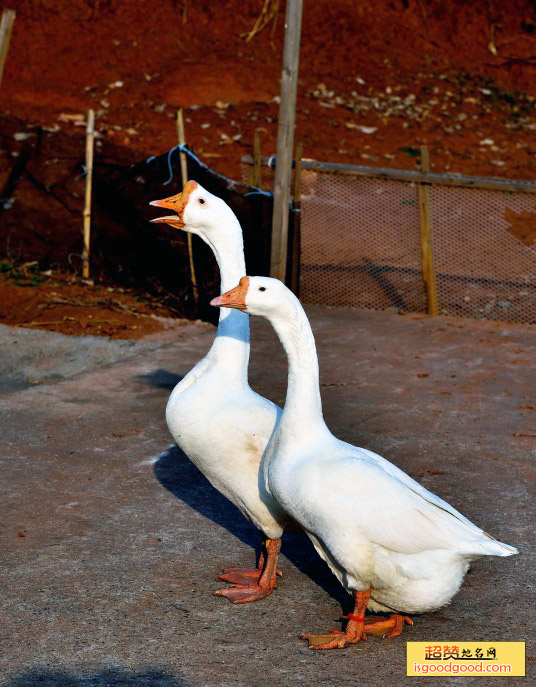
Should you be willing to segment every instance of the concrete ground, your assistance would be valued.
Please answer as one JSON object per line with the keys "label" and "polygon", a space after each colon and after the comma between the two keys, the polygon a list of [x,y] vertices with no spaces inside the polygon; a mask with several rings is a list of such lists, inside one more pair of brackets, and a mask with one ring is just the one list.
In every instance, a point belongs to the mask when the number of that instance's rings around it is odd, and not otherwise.
{"label": "concrete ground", "polygon": [[44,383],[57,382],[72,377],[81,372],[86,371],[147,351],[159,348],[161,344],[155,341],[110,339],[92,336],[80,337],[72,337],[52,332],[46,332],[24,328],[15,328],[0,324],[0,348],[2,352],[2,363],[0,377],[0,392],[18,390]]}
{"label": "concrete ground", "polygon": [[[405,677],[406,641],[533,640],[534,590],[533,539],[534,480],[532,467],[536,451],[535,329],[492,323],[309,307],[319,350],[325,417],[337,436],[383,454],[498,538],[519,548],[522,556],[477,561],[450,607],[419,617],[403,636],[389,641],[373,638],[341,651],[311,652],[297,636],[304,631],[326,631],[339,626],[337,619],[349,609],[349,599],[302,535],[288,535],[284,543],[279,590],[263,601],[238,607],[210,594],[221,585],[213,581],[222,567],[253,562],[258,532],[215,490],[171,443],[164,421],[164,408],[171,388],[209,348],[215,329],[199,322],[184,326],[178,340],[153,346],[110,364],[97,363],[69,379],[1,392],[2,438],[0,496],[1,605],[0,648],[1,686],[142,687],[396,685]],[[287,365],[277,340],[265,321],[253,320],[251,385],[280,404],[284,399]],[[455,678],[420,678],[432,685],[458,684]],[[527,678],[510,678],[507,684],[527,684]],[[48,376],[41,360],[41,378]]]}

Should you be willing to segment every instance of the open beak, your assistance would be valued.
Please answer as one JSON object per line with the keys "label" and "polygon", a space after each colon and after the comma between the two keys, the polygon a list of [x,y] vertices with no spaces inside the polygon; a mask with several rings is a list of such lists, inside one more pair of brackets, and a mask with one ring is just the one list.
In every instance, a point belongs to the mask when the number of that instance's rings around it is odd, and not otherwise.
{"label": "open beak", "polygon": [[190,194],[197,188],[198,184],[194,181],[188,181],[185,185],[182,192],[174,196],[160,200],[151,201],[150,205],[175,211],[177,214],[175,215],[160,217],[150,220],[153,223],[166,223],[175,228],[183,229],[185,225],[183,217],[184,211],[189,200]]}
{"label": "open beak", "polygon": [[214,306],[232,308],[244,311],[246,311],[246,303],[245,301],[249,286],[249,277],[246,276],[241,278],[238,286],[224,293],[220,296],[210,301],[210,304]]}

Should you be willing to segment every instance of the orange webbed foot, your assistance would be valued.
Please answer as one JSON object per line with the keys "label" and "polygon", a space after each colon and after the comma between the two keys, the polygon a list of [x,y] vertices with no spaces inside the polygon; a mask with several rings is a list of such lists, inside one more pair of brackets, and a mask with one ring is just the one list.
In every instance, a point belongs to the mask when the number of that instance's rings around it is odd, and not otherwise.
{"label": "orange webbed foot", "polygon": [[342,617],[349,620],[344,631],[333,630],[330,634],[302,634],[300,638],[309,641],[309,648],[314,650],[344,648],[349,645],[367,639],[367,634],[391,638],[401,634],[404,624],[412,625],[413,621],[407,616],[394,613],[388,618],[363,617],[370,597],[370,590],[355,592],[355,605],[354,612]]}
{"label": "orange webbed foot", "polygon": [[233,585],[233,587],[226,589],[217,590],[213,592],[214,595],[227,597],[233,604],[242,604],[260,600],[271,594],[275,586],[271,588],[265,587],[255,583],[247,585]]}
{"label": "orange webbed foot", "polygon": [[413,625],[413,621],[408,616],[397,614],[392,614],[387,618],[365,618],[365,629],[367,633],[388,639],[401,635],[404,625],[404,624]]}
{"label": "orange webbed foot", "polygon": [[[220,581],[246,586],[250,585],[253,580],[257,582],[260,578],[263,572],[262,568],[247,569],[249,568],[234,567],[236,568],[225,568],[222,572],[216,579]],[[277,569],[275,575],[282,576],[281,570]]]}
{"label": "orange webbed foot", "polygon": [[358,636],[354,634],[348,634],[345,632],[335,630],[328,634],[302,634],[299,638],[309,641],[309,648],[315,650],[341,648],[345,648],[348,644],[355,643],[361,640],[366,641],[366,635],[363,630]]}
{"label": "orange webbed foot", "polygon": [[243,585],[247,586],[253,581],[257,581],[263,572],[257,568],[253,569],[239,568],[229,568],[224,570],[217,578],[217,580],[234,584]]}
{"label": "orange webbed foot", "polygon": [[277,574],[281,574],[277,568],[277,562],[281,544],[280,538],[264,542],[257,569],[237,568],[226,568],[218,579],[232,584],[231,588],[214,591],[214,595],[227,597],[232,603],[239,604],[247,603],[259,600],[271,594],[273,590],[277,588],[276,579]]}

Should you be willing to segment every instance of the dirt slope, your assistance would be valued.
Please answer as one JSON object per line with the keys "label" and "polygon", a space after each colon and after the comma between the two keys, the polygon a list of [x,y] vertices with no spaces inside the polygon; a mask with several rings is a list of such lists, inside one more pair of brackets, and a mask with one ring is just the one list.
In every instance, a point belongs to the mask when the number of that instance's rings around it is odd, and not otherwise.
{"label": "dirt slope", "polygon": [[[275,153],[284,12],[283,1],[276,20],[248,42],[244,37],[254,25],[263,4],[260,0],[213,2],[206,0],[148,0],[144,3],[111,0],[0,0],[0,8],[16,6],[17,16],[1,89],[0,130],[0,188],[5,202],[0,210],[0,256],[10,264],[38,260],[41,271],[58,267],[78,274],[80,266],[83,181],[76,167],[84,152],[84,114],[90,106],[96,110],[99,135],[95,152],[98,158],[130,164],[166,151],[176,144],[176,108],[185,107],[187,142],[208,165],[233,178],[242,177],[241,156],[250,152],[255,129],[261,133],[263,154]],[[304,7],[296,133],[306,157],[376,166],[416,168],[419,144],[428,143],[433,171],[532,179],[535,171],[536,11],[532,0],[450,0],[305,0]],[[21,299],[0,289],[3,321],[18,323],[44,321],[50,300],[38,281],[32,288],[34,295],[27,316],[16,305]],[[28,153],[30,161],[18,184],[8,187],[14,166]],[[61,331],[76,332],[76,318],[46,327]],[[51,322],[73,317],[72,312],[59,313]],[[106,326],[102,333],[115,336],[114,325]],[[80,299],[80,294],[67,292],[66,297]],[[33,311],[41,304],[41,318]]]}
{"label": "dirt slope", "polygon": [[[534,132],[519,120],[533,110],[533,101],[518,97],[518,91],[536,95],[535,6],[530,0],[482,0],[447,2],[439,0],[319,0],[304,3],[297,133],[308,157],[413,168],[414,162],[402,148],[426,141],[431,145],[432,161],[437,169],[524,178],[534,171],[531,157]],[[277,104],[285,3],[281,3],[273,38],[271,25],[247,43],[243,36],[254,24],[263,3],[259,0],[212,2],[205,0],[149,0],[141,4],[121,0],[20,0],[2,91],[3,110],[31,122],[74,129],[73,123],[57,121],[61,113],[76,114],[95,106],[103,135],[142,153],[160,152],[175,144],[175,109],[187,105],[188,142],[223,172],[238,176],[240,155],[250,150],[254,128],[261,128],[266,153],[275,150]],[[378,127],[371,135],[354,126]],[[378,98],[380,103],[361,101],[357,98]],[[479,146],[479,142],[490,138],[494,144]],[[2,0],[0,6],[9,6],[13,0]]]}

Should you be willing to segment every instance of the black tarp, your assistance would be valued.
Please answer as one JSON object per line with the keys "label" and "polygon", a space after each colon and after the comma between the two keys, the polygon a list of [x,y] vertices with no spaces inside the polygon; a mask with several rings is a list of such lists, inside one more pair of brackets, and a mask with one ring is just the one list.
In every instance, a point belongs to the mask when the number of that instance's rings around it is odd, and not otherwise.
{"label": "black tarp", "polygon": [[[166,154],[150,158],[131,167],[95,160],[93,181],[94,199],[92,245],[92,265],[95,274],[121,283],[138,285],[151,292],[186,317],[214,320],[218,313],[207,304],[219,291],[219,273],[211,250],[198,236],[192,236],[193,252],[198,289],[198,303],[194,302],[189,265],[186,233],[161,224],[152,224],[148,221],[159,214],[149,205],[149,201],[173,195],[181,191],[183,186],[180,165],[180,153],[178,147]],[[184,148],[187,155],[188,178],[196,181],[210,192],[222,198],[234,210],[243,230],[247,272],[251,275],[269,275],[273,194],[222,176],[199,161],[192,152]],[[297,293],[299,286],[299,208],[290,211],[289,242],[286,283]]]}

